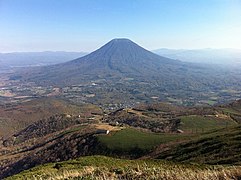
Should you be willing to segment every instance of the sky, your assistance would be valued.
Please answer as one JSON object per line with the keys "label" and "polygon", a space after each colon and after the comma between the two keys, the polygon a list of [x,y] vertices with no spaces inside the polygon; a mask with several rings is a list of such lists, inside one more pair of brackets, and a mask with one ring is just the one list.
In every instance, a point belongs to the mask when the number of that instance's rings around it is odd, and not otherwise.
{"label": "sky", "polygon": [[241,49],[241,0],[0,0],[0,52],[47,51],[76,51],[91,52],[114,38],[128,38],[139,44],[147,49],[152,50],[161,48],[182,49],[221,48],[230,48]]}

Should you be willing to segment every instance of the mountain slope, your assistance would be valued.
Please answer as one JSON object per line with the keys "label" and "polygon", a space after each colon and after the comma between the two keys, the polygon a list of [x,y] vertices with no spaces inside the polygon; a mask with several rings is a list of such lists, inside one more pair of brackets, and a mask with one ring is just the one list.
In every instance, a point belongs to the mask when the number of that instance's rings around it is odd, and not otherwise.
{"label": "mountain slope", "polygon": [[12,134],[15,133],[31,124],[41,119],[47,118],[56,114],[63,114],[82,115],[87,117],[91,117],[90,112],[100,112],[100,108],[96,106],[86,104],[82,106],[79,106],[60,99],[48,97],[49,98],[41,98],[20,104],[12,104],[4,105],[0,106],[0,119],[1,123],[0,130],[0,137],[7,137]]}
{"label": "mountain slope", "polygon": [[240,167],[226,167],[204,166],[185,164],[181,164],[173,163],[165,161],[158,160],[129,160],[119,159],[102,156],[89,156],[87,157],[83,157],[76,159],[62,162],[45,164],[31,169],[23,172],[14,176],[7,178],[7,180],[22,179],[22,178],[29,179],[33,179],[37,178],[42,179],[171,179],[180,180],[197,179],[201,180],[212,179],[239,179],[241,175],[240,171]]}
{"label": "mountain slope", "polygon": [[[205,74],[211,74],[211,68],[207,72],[207,67],[199,66],[188,63],[184,63],[180,61],[171,59],[157,55],[145,49],[128,39],[114,39],[109,42],[97,50],[85,56],[65,63],[34,69],[35,72],[31,72],[25,79],[32,81],[38,82],[41,84],[47,83],[52,84],[57,84],[69,85],[85,81],[104,78],[109,79],[111,78],[132,77],[143,80],[157,79],[163,81],[172,81],[185,80],[186,75],[190,75],[190,78],[197,78]],[[88,80],[85,78],[88,77]]]}
{"label": "mountain slope", "polygon": [[[83,116],[75,115],[70,116],[64,115],[56,115],[37,121],[5,140],[0,148],[0,178],[5,177],[44,163],[55,162],[72,159],[85,155],[94,155],[99,154],[113,156],[132,158],[154,158],[158,157],[163,158],[182,161],[191,161],[205,163],[210,163],[229,164],[233,163],[240,164],[240,126],[229,117],[225,110],[235,111],[237,118],[241,117],[236,110],[240,105],[240,100],[224,106],[192,108],[177,107],[166,104],[141,105],[132,109],[121,109],[112,113],[106,114],[104,117],[94,109],[92,110],[81,107],[84,113]],[[181,122],[170,128],[170,123],[162,123],[172,121],[174,117],[181,118]],[[161,127],[167,130],[166,133],[154,133],[150,131],[163,132]],[[229,152],[228,160],[225,160],[226,152]],[[88,110],[91,118],[88,118],[87,112]],[[181,117],[186,117],[185,122]],[[177,128],[179,133],[175,133]],[[110,133],[106,134],[107,129]],[[191,114],[193,118],[189,118]],[[189,126],[191,124],[196,126]]]}
{"label": "mountain slope", "polygon": [[[159,56],[151,52],[146,50],[130,40],[126,39],[113,39],[99,49],[85,56],[66,63],[40,68],[36,73],[32,72],[28,80],[32,81],[36,81],[41,83],[48,83],[53,84],[57,83],[66,85],[82,82],[84,77],[88,76],[88,79],[104,78],[113,77],[123,77],[130,76],[134,77],[145,76],[158,76],[162,71],[166,71],[166,73],[172,73],[175,69],[177,70],[183,66],[181,62],[167,58]],[[66,79],[71,79],[71,81],[66,81]]]}
{"label": "mountain slope", "polygon": [[194,162],[204,164],[235,164],[240,165],[241,159],[240,152],[241,154],[241,147],[240,143],[241,135],[240,137],[241,131],[241,126],[234,126],[234,127],[222,129],[204,134],[198,139],[179,145],[172,147],[170,147],[166,150],[160,150],[158,158],[162,159],[166,159],[174,161],[187,162]]}

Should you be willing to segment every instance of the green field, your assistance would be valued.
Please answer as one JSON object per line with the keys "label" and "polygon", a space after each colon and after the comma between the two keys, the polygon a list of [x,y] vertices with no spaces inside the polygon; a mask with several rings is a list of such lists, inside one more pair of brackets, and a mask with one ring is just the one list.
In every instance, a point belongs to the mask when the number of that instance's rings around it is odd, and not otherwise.
{"label": "green field", "polygon": [[7,178],[7,180],[11,180],[22,179],[29,180],[33,179],[40,180],[44,179],[48,180],[53,179],[98,179],[173,179],[177,180],[194,179],[204,180],[205,179],[236,179],[241,176],[241,167],[233,167],[211,166],[205,166],[185,164],[173,163],[161,160],[130,160],[118,159],[102,156],[88,156],[72,160],[55,163],[46,164],[24,171],[17,175]]}
{"label": "green field", "polygon": [[233,126],[238,124],[234,121],[229,119],[221,119],[213,117],[207,116],[207,117],[196,115],[192,115],[188,116],[185,116],[181,117],[181,124],[180,129],[184,131],[185,132],[197,133],[201,133],[209,131],[213,129],[218,129],[220,128]]}
{"label": "green field", "polygon": [[144,150],[150,150],[156,146],[160,144],[162,144],[185,139],[191,139],[191,135],[179,134],[174,134],[160,133],[161,134],[146,132],[131,128],[127,128],[113,133],[109,136],[103,135],[98,136],[99,141],[110,149],[116,149],[129,150],[137,147]]}

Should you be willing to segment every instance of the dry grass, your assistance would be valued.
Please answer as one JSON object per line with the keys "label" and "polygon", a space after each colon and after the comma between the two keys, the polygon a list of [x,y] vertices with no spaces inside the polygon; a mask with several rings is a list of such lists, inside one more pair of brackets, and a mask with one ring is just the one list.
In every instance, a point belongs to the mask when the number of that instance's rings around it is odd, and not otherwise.
{"label": "dry grass", "polygon": [[208,169],[204,170],[195,170],[175,167],[174,169],[159,168],[147,167],[136,166],[135,168],[123,171],[116,169],[109,171],[107,169],[96,167],[86,167],[80,170],[68,170],[46,173],[39,175],[34,175],[26,177],[8,178],[11,179],[24,179],[47,180],[51,180],[72,179],[76,178],[77,179],[98,179],[102,180],[111,179],[155,179],[178,180],[219,180],[217,179],[224,180],[236,179],[238,180],[241,176],[241,169],[231,168],[233,169],[226,169],[212,170]]}
{"label": "dry grass", "polygon": [[[137,160],[135,161],[114,159],[100,156],[97,156],[88,158],[90,157],[81,158],[77,161],[61,163],[60,167],[54,168],[53,164],[39,168],[33,169],[7,179],[33,179],[37,180],[70,179],[95,179],[99,180],[124,179],[152,179],[175,180],[229,180],[231,179],[236,180],[240,179],[241,175],[241,167],[239,166],[234,167],[230,166],[226,167],[222,166],[209,166],[203,167],[195,165],[187,165],[170,163],[163,161],[149,161]],[[88,165],[92,163],[94,165]]]}
{"label": "dry grass", "polygon": [[95,127],[93,128],[99,129],[103,129],[111,131],[118,131],[122,129],[121,127],[117,126],[112,126],[107,123],[101,123],[97,124],[90,125]]}

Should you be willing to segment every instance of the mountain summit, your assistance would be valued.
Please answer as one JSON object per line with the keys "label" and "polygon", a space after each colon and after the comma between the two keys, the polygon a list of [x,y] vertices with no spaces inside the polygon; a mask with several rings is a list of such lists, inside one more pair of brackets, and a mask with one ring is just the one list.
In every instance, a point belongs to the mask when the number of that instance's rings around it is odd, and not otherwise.
{"label": "mountain summit", "polygon": [[139,63],[146,63],[151,60],[156,61],[160,61],[164,62],[165,61],[167,63],[175,60],[173,60],[159,56],[143,48],[129,39],[121,38],[119,39],[114,39],[110,41],[106,44],[97,50],[90,54],[85,57],[86,58],[99,58],[98,60],[102,59],[104,62],[107,61],[113,61],[113,63],[119,62],[130,63],[134,63],[132,62]]}
{"label": "mountain summit", "polygon": [[97,69],[102,71],[103,69],[107,74],[109,70],[113,71],[117,71],[121,73],[127,72],[132,73],[131,71],[136,70],[140,71],[143,67],[147,68],[154,67],[158,66],[163,63],[177,63],[177,61],[163,57],[157,55],[143,48],[132,41],[128,39],[120,38],[122,39],[114,39],[109,42],[97,50],[86,56],[67,63],[67,65],[74,63],[78,63],[85,66],[83,70],[93,71],[93,70]]}

